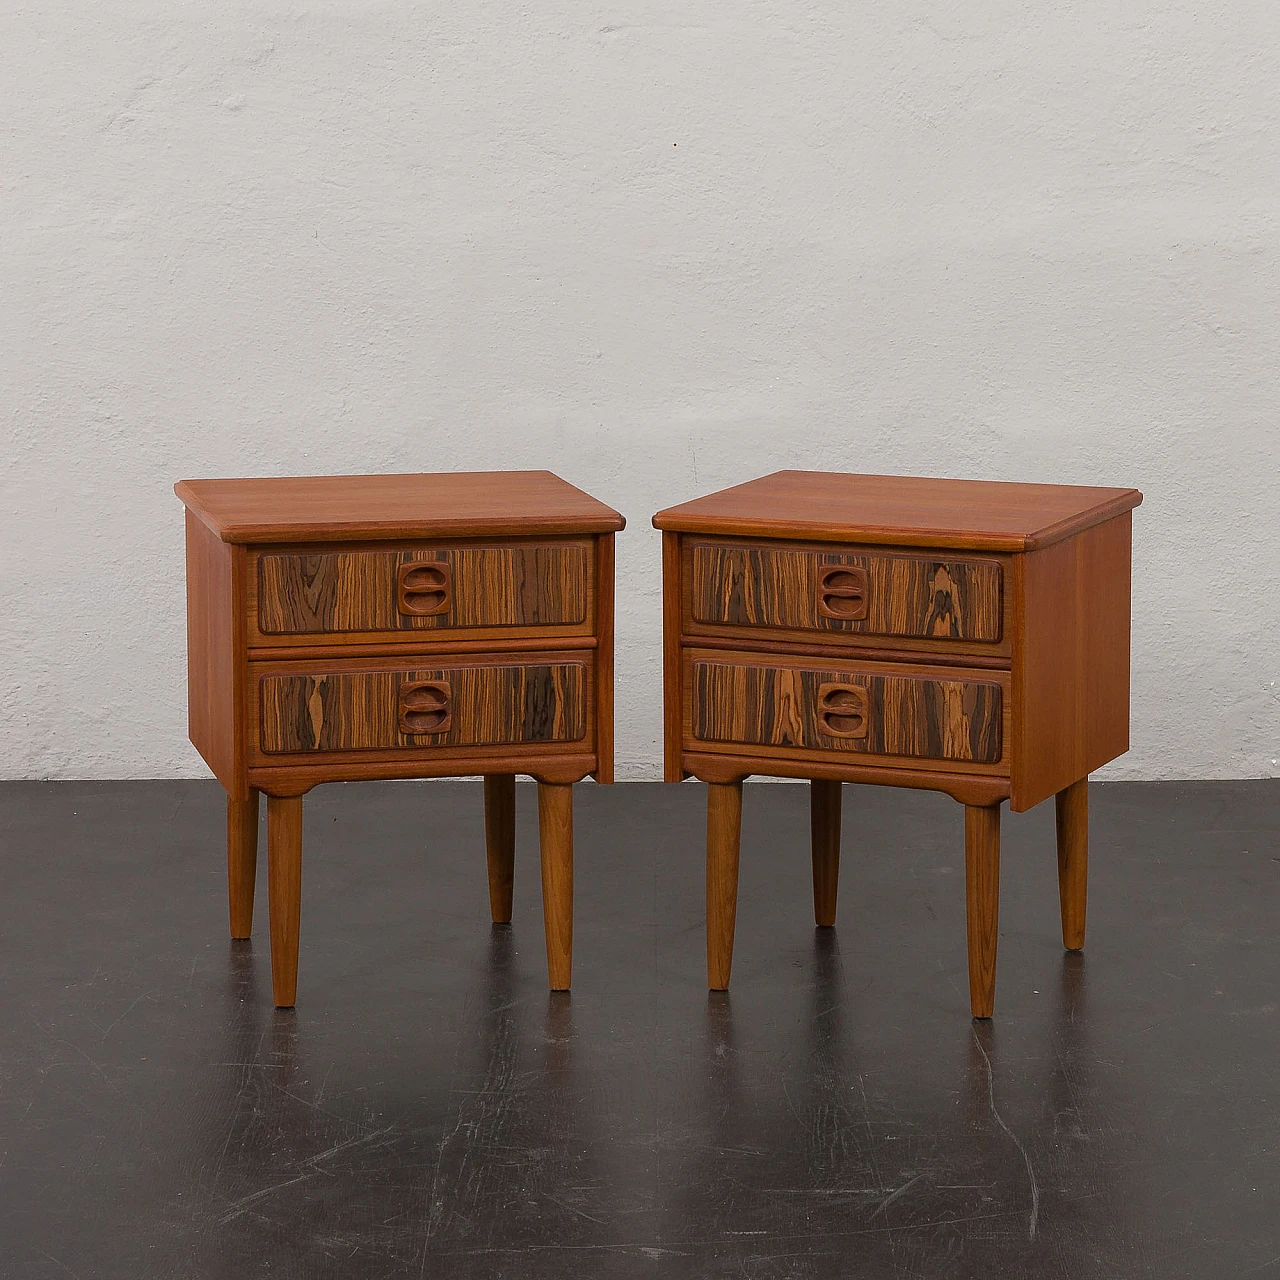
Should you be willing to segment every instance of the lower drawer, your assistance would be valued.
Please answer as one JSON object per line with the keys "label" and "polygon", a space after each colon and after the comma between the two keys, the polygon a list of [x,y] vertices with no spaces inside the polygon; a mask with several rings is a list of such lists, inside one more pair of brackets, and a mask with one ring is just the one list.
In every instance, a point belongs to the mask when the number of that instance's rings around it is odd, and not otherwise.
{"label": "lower drawer", "polygon": [[971,766],[999,766],[1003,759],[1008,673],[886,663],[863,663],[705,651],[685,651],[686,750],[729,748],[748,755],[754,750],[830,755],[839,753],[875,756],[878,763],[921,761],[962,763]]}
{"label": "lower drawer", "polygon": [[393,751],[439,751],[475,747],[580,744],[588,737],[590,682],[588,657],[530,655],[525,661],[436,659],[420,666],[382,660],[263,664],[251,666],[258,758],[326,752]]}

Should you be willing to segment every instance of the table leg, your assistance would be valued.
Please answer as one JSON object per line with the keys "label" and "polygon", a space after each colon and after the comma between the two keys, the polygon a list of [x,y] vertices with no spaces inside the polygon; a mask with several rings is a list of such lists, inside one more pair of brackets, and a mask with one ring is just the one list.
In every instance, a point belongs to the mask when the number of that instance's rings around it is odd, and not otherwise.
{"label": "table leg", "polygon": [[1080,951],[1084,947],[1087,894],[1088,830],[1088,782],[1087,777],[1056,793],[1055,801],[1058,867],[1063,947],[1069,951]]}
{"label": "table leg", "polygon": [[737,901],[741,823],[742,780],[708,784],[706,872],[706,912],[708,985],[711,990],[723,991],[728,989],[731,973]]}
{"label": "table leg", "polygon": [[990,806],[965,806],[966,889],[969,980],[972,1015],[976,1018],[989,1018],[993,1013],[998,931],[1000,805]]}
{"label": "table leg", "polygon": [[512,915],[515,842],[515,776],[511,774],[484,775],[484,797],[485,829],[491,918],[494,923],[510,923]]}
{"label": "table leg", "polygon": [[269,796],[267,807],[268,829],[268,877],[272,975],[275,1005],[282,1008],[294,1007],[296,998],[300,917],[302,830],[302,796],[284,797]]}
{"label": "table leg", "polygon": [[571,984],[573,913],[573,792],[570,784],[555,784],[538,781],[539,818],[543,900],[549,983],[552,991],[568,991]]}
{"label": "table leg", "polygon": [[257,861],[260,793],[251,788],[248,800],[227,799],[227,849],[230,934],[233,939],[245,939],[251,937]]}
{"label": "table leg", "polygon": [[810,781],[811,845],[815,925],[829,927],[835,925],[840,855],[842,784],[838,781],[815,779]]}

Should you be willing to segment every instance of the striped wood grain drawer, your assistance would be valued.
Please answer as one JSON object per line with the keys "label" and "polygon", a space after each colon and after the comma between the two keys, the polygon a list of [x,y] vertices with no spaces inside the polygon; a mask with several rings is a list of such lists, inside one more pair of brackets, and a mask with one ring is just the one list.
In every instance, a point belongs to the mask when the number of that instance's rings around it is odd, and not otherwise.
{"label": "striped wood grain drawer", "polygon": [[250,642],[273,644],[340,640],[348,636],[364,644],[382,635],[446,640],[454,632],[480,637],[524,628],[544,636],[589,635],[593,607],[591,542],[560,541],[535,543],[341,547],[310,552],[296,549],[258,552],[251,577]]}
{"label": "striped wood grain drawer", "polygon": [[587,659],[539,658],[524,662],[420,662],[410,667],[353,660],[339,664],[286,664],[254,669],[259,747],[263,756],[362,751],[431,751],[517,745],[526,748],[573,743],[578,750],[588,750],[590,682]]}
{"label": "striped wood grain drawer", "polygon": [[796,543],[690,540],[686,572],[688,584],[687,617],[692,630],[712,634],[723,629],[766,629],[807,633],[810,643],[831,643],[841,637],[888,637],[899,641],[986,646],[991,653],[1004,637],[1003,565],[996,559],[966,557],[947,552],[906,554]]}
{"label": "striped wood grain drawer", "polygon": [[687,659],[689,719],[686,750],[706,751],[710,744],[751,749],[752,754],[773,750],[826,756],[837,753],[993,767],[1002,764],[1008,677],[1003,672],[921,667],[900,663],[856,663],[701,651]]}

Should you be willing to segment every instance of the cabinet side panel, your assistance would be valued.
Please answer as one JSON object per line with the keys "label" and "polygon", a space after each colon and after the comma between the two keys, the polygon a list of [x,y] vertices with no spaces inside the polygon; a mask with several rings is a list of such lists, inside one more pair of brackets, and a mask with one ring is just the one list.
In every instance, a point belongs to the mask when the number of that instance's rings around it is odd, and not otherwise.
{"label": "cabinet side panel", "polygon": [[186,518],[188,689],[188,737],[232,798],[249,798],[239,734],[238,711],[241,703],[243,646],[237,625],[237,558],[242,549],[223,542],[188,510]]}
{"label": "cabinet side panel", "polygon": [[615,578],[614,534],[602,534],[597,537],[595,562],[596,656],[596,741],[597,763],[595,778],[600,784],[611,784],[614,780],[614,616]]}
{"label": "cabinet side panel", "polygon": [[662,545],[663,681],[664,733],[664,781],[681,782],[685,775],[682,766],[683,729],[681,640],[682,604],[681,572],[682,558],[679,534],[663,531]]}
{"label": "cabinet side panel", "polygon": [[1131,515],[1127,512],[1074,536],[1017,558],[1015,570],[1015,645],[1013,662],[1014,738],[1011,808],[1026,810],[1125,752],[1129,745],[1131,578]]}

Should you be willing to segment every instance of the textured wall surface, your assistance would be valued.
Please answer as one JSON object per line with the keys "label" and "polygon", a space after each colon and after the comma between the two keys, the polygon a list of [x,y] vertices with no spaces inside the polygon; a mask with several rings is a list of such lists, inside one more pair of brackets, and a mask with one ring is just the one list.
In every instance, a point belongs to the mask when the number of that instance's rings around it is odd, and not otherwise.
{"label": "textured wall surface", "polygon": [[659,559],[651,512],[697,493],[788,466],[1140,486],[1148,497],[1136,515],[1133,749],[1109,777],[1259,776],[1275,773],[1280,712],[1280,499],[1278,492],[1280,9],[1264,2],[936,0],[854,5],[818,0],[440,5],[407,0],[259,3],[49,0],[0,10],[0,768],[5,777],[203,775],[186,737],[181,519],[172,481],[187,476],[550,466],[628,515],[618,552],[618,773],[651,778],[659,773]]}

